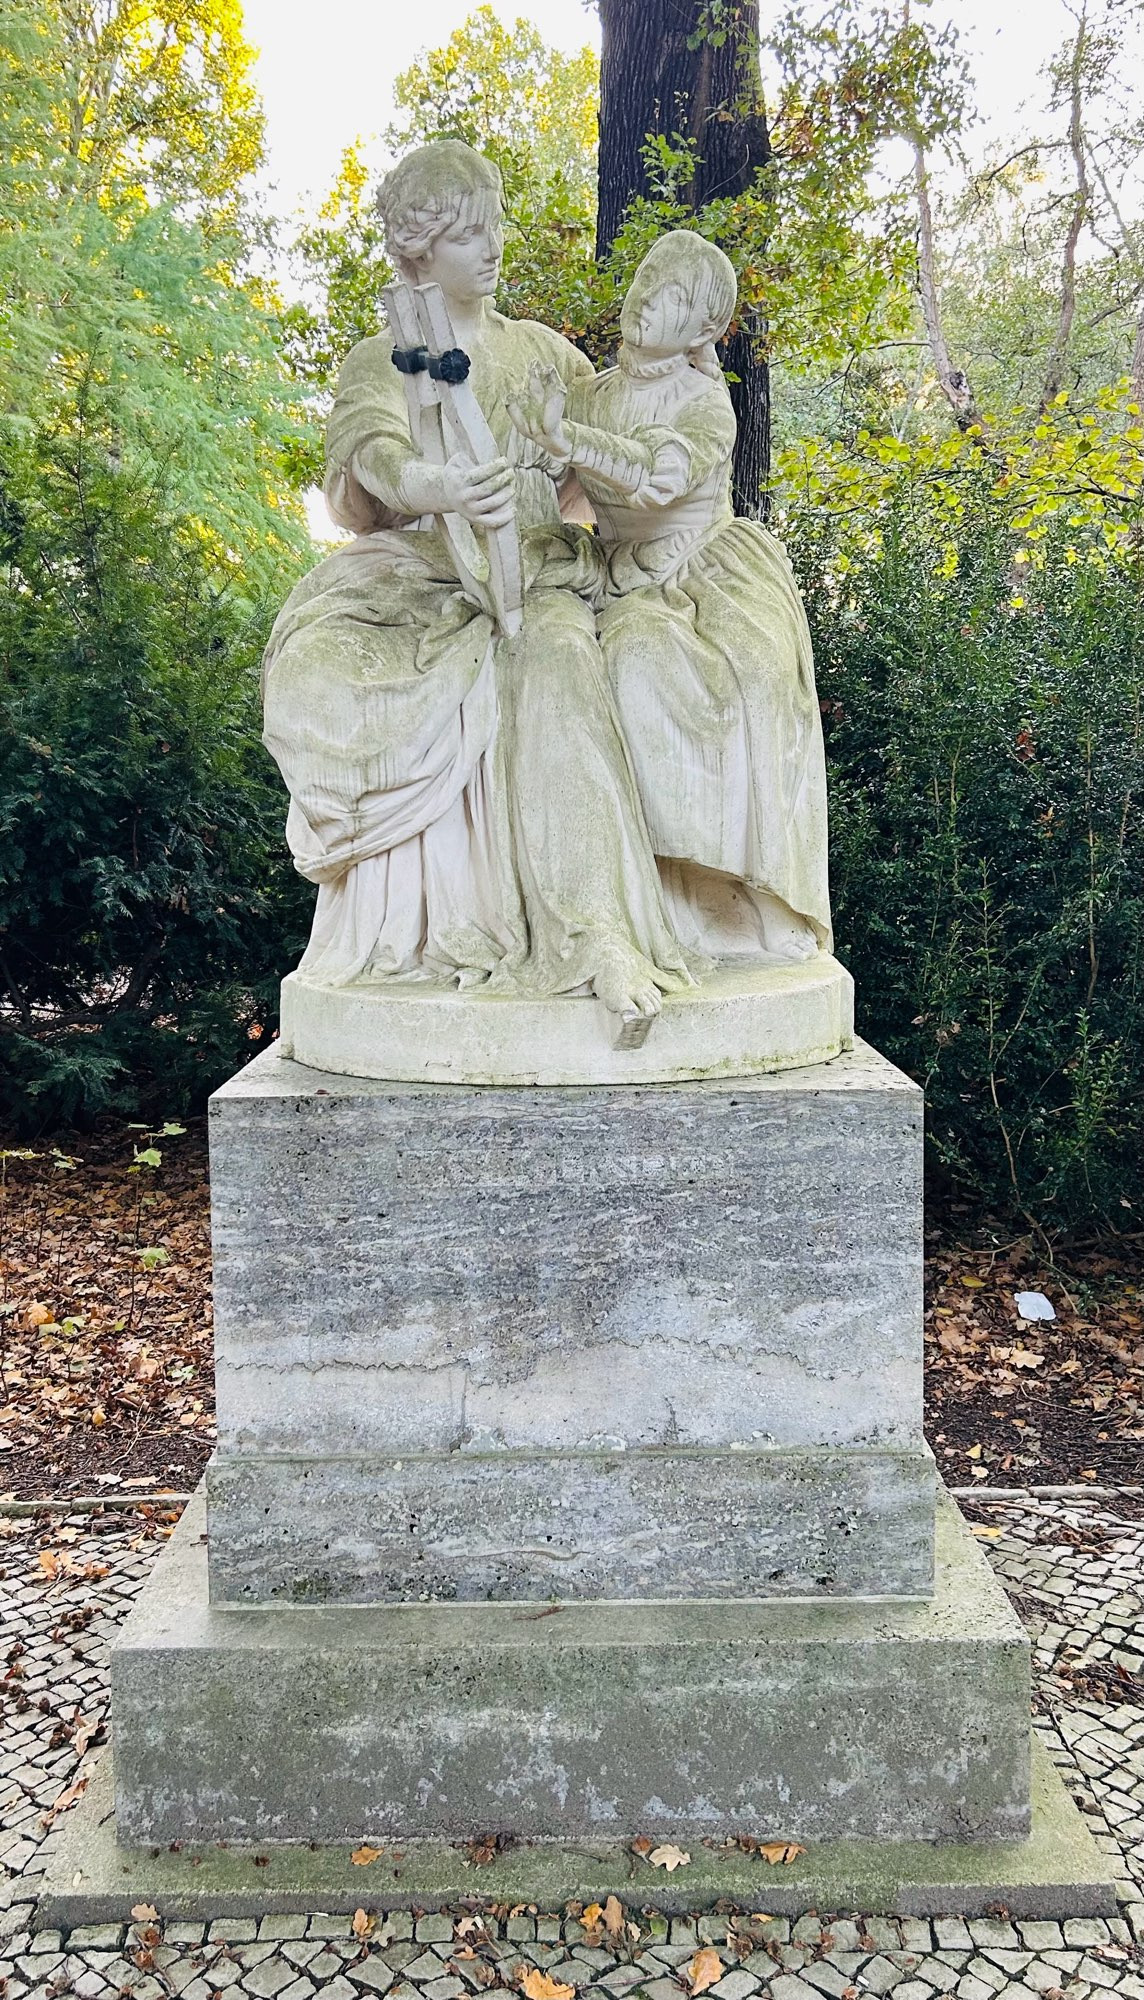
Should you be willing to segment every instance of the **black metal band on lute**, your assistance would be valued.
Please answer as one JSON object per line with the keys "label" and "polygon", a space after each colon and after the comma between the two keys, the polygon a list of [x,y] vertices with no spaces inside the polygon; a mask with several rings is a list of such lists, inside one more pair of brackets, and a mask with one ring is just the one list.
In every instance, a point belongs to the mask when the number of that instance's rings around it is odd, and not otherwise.
{"label": "black metal band on lute", "polygon": [[452,385],[458,385],[466,380],[470,372],[471,364],[469,356],[460,348],[452,348],[436,356],[430,355],[428,359],[428,370],[432,379]]}
{"label": "black metal band on lute", "polygon": [[400,348],[395,346],[391,358],[393,365],[404,375],[412,375],[432,368],[427,347],[423,346],[408,348]]}

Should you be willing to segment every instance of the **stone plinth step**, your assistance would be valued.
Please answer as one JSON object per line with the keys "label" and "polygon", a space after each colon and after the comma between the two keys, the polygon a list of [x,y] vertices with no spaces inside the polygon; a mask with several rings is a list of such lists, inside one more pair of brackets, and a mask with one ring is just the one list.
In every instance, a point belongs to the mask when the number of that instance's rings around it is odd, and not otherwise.
{"label": "stone plinth step", "polygon": [[463,1901],[559,1910],[570,1900],[603,1902],[612,1893],[635,1914],[650,1906],[670,1914],[718,1907],[785,1915],[861,1910],[871,1915],[986,1915],[1003,1906],[1014,1919],[1115,1916],[1114,1863],[1100,1851],[1039,1740],[1033,1738],[1032,1821],[1029,1838],[1016,1843],[825,1841],[787,1865],[774,1867],[737,1849],[693,1842],[689,1862],[668,1875],[617,1842],[521,1843],[498,1853],[491,1864],[474,1868],[466,1848],[415,1839],[384,1850],[367,1867],[352,1864],[349,1845],[274,1844],[131,1849],[116,1842],[109,1754],[105,1753],[84,1798],[69,1816],[51,1853],[36,1916],[37,1928],[64,1931],[78,1924],[126,1921],[139,1904],[154,1907],[164,1920],[246,1918],[298,1912],[450,1908]]}
{"label": "stone plinth step", "polygon": [[534,1600],[929,1596],[933,1583],[934,1462],[929,1451],[799,1449],[636,1449],[607,1452],[410,1453],[399,1457],[215,1456],[207,1470],[211,1602],[222,1605]]}
{"label": "stone plinth step", "polygon": [[678,1841],[780,1833],[806,1843],[853,1837],[896,1840],[1021,1839],[1029,1830],[1029,1647],[1023,1629],[951,1500],[941,1501],[934,1598],[906,1603],[843,1601],[395,1605],[219,1609],[208,1604],[203,1501],[189,1507],[111,1653],[117,1809],[120,1836],[135,1843],[207,1840],[467,1839],[481,1832],[565,1841],[646,1834]]}

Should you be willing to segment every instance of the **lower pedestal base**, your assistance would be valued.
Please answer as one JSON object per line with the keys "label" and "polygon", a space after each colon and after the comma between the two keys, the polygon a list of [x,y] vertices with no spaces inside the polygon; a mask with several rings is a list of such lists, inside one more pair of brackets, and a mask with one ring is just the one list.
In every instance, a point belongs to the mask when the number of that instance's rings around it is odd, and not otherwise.
{"label": "lower pedestal base", "polygon": [[1029,1831],[1029,1647],[1023,1629],[951,1500],[938,1508],[936,1595],[926,1602],[733,1601],[452,1604],[236,1609],[209,1605],[202,1500],[189,1507],[111,1654],[118,1833],[135,1844],[204,1841],[466,1840],[483,1833],[561,1841],[653,1835],[688,1842],[747,1834],[800,1840],[1019,1840]]}
{"label": "lower pedestal base", "polygon": [[109,1757],[105,1756],[50,1861],[35,1919],[39,1929],[62,1930],[85,1923],[123,1923],[140,1903],[156,1908],[164,1919],[246,1918],[274,1914],[415,1908],[425,1912],[478,1900],[487,1905],[531,1905],[558,1913],[571,1900],[602,1903],[612,1893],[635,1913],[649,1906],[667,1912],[738,1908],[783,1916],[815,1911],[912,1916],[993,1914],[1000,1905],[1022,1919],[1110,1916],[1117,1910],[1113,1864],[1097,1845],[1038,1739],[1032,1739],[1032,1820],[1029,1838],[1016,1843],[882,1843],[853,1841],[818,1844],[789,1866],[773,1867],[742,1852],[694,1844],[690,1863],[668,1876],[617,1843],[525,1843],[498,1854],[491,1864],[474,1869],[464,1849],[415,1839],[364,1868],[352,1864],[347,1844],[312,1847],[308,1844],[140,1849],[116,1842]]}

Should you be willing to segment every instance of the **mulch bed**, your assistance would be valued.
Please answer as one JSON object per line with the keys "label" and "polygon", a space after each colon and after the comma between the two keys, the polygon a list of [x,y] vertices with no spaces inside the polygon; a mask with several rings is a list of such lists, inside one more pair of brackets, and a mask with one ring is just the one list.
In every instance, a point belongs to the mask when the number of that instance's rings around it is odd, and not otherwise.
{"label": "mulch bed", "polygon": [[[67,1143],[67,1153],[10,1147],[0,1155],[0,1496],[129,1493],[134,1485],[193,1488],[214,1445],[209,1220],[205,1125],[164,1136],[115,1126]],[[1144,1238],[1128,1238],[1047,1259],[1033,1242],[984,1231],[966,1243],[938,1230],[927,1245],[927,1431],[943,1476],[952,1485],[1133,1484],[1144,1481]],[[1042,1290],[1058,1312],[1055,1322],[1024,1324],[1017,1316],[1014,1294]]]}

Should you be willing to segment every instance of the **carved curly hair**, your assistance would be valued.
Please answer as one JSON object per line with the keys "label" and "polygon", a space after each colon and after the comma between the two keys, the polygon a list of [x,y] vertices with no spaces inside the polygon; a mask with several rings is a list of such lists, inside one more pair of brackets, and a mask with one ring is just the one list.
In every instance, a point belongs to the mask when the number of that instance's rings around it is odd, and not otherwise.
{"label": "carved curly hair", "polygon": [[384,224],[388,254],[404,276],[412,278],[414,261],[428,252],[436,240],[464,214],[503,218],[503,186],[500,171],[494,164],[462,141],[444,138],[424,145],[407,154],[383,179],[377,195],[377,208]]}

